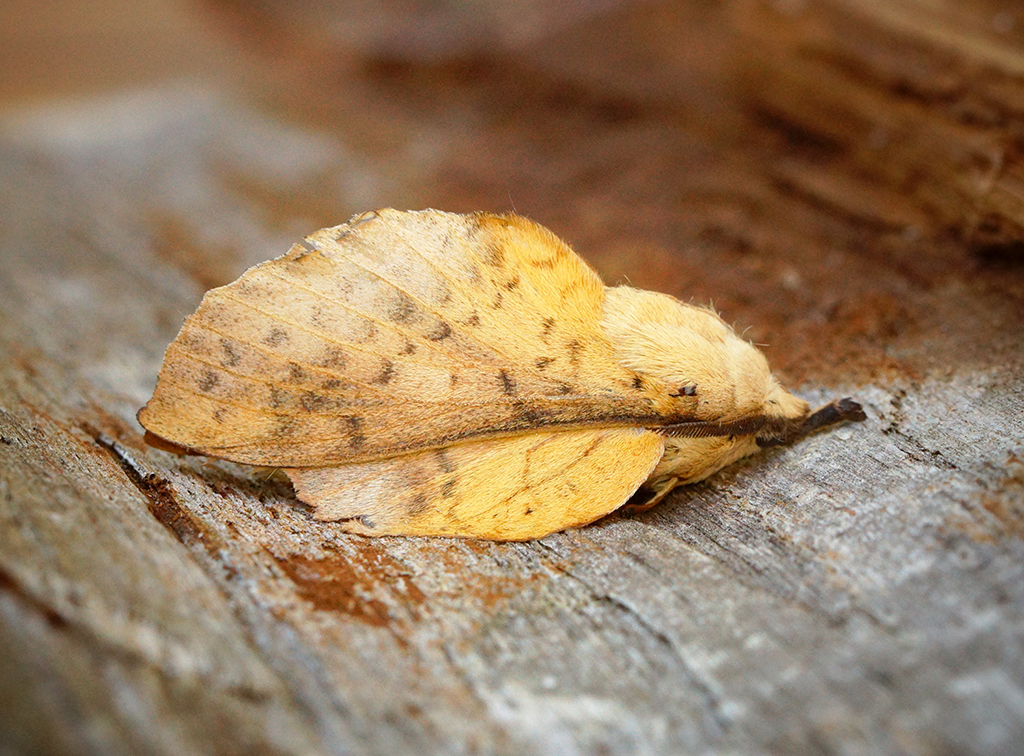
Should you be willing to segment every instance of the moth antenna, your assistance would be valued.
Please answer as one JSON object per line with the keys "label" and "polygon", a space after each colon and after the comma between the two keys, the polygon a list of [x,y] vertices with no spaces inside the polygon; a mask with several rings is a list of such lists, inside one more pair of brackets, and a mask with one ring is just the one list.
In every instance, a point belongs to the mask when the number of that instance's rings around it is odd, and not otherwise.
{"label": "moth antenna", "polygon": [[782,432],[769,437],[756,439],[758,446],[764,448],[791,443],[814,433],[829,426],[844,422],[858,422],[868,419],[861,405],[848,397],[830,402],[809,415],[798,424],[795,422]]}
{"label": "moth antenna", "polygon": [[850,398],[843,398],[834,401],[820,408],[813,413],[803,422],[802,431],[806,434],[812,433],[825,427],[842,422],[848,421],[857,422],[867,420],[866,416],[861,405]]}

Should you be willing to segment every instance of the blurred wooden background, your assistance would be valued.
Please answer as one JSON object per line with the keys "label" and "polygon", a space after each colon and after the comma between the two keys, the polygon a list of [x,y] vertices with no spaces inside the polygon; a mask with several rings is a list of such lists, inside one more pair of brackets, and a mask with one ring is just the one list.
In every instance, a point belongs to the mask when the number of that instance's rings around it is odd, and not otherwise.
{"label": "blurred wooden background", "polygon": [[[264,0],[4,3],[0,48],[0,753],[453,753],[777,753],[1012,754],[1024,743],[1024,10],[998,0],[785,0],[400,3]],[[152,390],[163,349],[203,294],[314,230],[378,206],[520,212],[554,229],[613,282],[625,281],[714,305],[765,349],[781,376],[812,402],[849,394],[864,402],[870,420],[749,461],[674,495],[653,511],[524,544],[408,539],[364,540],[314,522],[286,485],[234,465],[173,457],[145,447],[133,415]]]}

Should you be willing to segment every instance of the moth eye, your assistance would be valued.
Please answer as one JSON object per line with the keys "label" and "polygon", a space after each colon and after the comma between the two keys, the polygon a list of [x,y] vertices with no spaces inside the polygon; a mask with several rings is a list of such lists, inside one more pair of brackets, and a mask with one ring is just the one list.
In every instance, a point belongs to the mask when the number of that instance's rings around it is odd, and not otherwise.
{"label": "moth eye", "polygon": [[670,396],[674,397],[689,396],[697,396],[697,386],[694,384],[686,384],[681,386],[674,392],[670,392]]}

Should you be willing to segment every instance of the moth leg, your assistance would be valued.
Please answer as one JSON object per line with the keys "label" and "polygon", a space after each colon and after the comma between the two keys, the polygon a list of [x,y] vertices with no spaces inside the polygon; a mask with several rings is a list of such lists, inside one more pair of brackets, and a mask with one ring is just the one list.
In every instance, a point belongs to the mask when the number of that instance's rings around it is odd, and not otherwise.
{"label": "moth leg", "polygon": [[648,500],[641,504],[631,504],[623,507],[623,511],[632,514],[638,514],[649,510],[661,502],[680,482],[679,477],[671,477],[659,483],[655,489],[653,494]]}

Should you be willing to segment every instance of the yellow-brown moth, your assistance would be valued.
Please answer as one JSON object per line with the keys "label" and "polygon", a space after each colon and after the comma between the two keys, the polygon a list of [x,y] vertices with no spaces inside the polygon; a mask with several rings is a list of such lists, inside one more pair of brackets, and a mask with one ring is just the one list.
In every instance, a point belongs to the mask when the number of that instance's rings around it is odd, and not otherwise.
{"label": "yellow-brown moth", "polygon": [[643,484],[653,492],[646,508],[678,485],[698,481],[762,447],[789,442],[831,423],[865,418],[858,403],[842,398],[810,414],[808,404],[780,387],[761,352],[738,336],[713,310],[684,304],[667,295],[622,286],[606,288],[596,273],[552,232],[520,216],[384,209],[317,232],[279,258],[255,266],[229,285],[209,291],[166,351],[154,395],[138,415],[152,444],[254,465],[284,468],[301,500],[313,506],[317,520],[340,521],[348,531],[369,535],[446,535],[522,541],[591,522],[621,507]]}

